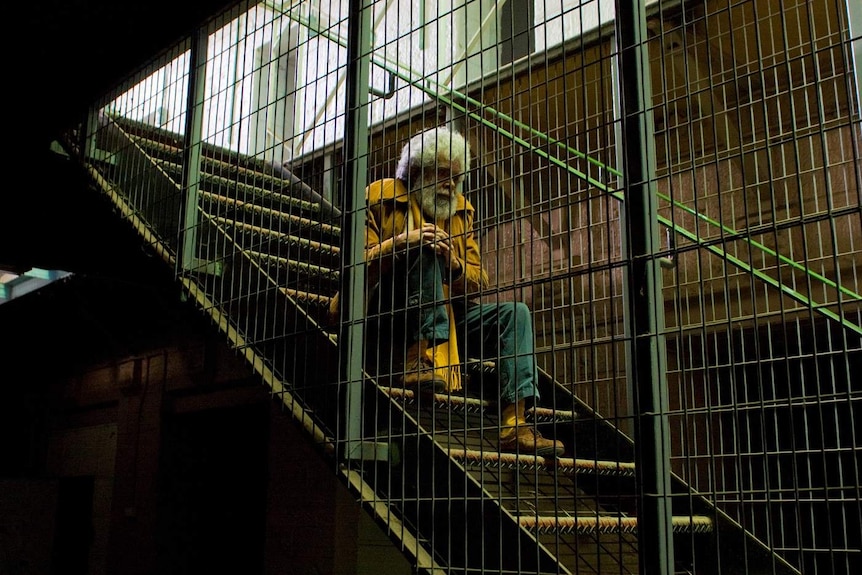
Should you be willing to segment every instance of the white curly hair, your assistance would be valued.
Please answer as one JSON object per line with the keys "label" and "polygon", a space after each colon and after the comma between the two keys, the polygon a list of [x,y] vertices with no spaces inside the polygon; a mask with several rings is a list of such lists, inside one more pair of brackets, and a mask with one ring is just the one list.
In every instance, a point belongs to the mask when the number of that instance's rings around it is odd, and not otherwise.
{"label": "white curly hair", "polygon": [[403,148],[396,170],[396,178],[403,181],[408,182],[416,176],[416,172],[425,168],[434,167],[442,156],[450,161],[460,163],[463,173],[469,172],[470,154],[469,145],[461,133],[442,126],[429,129],[414,135]]}

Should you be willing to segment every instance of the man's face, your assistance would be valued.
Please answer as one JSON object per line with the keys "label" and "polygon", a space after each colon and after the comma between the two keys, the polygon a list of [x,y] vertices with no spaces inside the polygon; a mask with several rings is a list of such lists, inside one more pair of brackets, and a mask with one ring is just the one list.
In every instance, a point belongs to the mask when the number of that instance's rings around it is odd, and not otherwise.
{"label": "man's face", "polygon": [[434,221],[447,220],[453,216],[457,208],[458,198],[461,194],[461,186],[464,176],[460,162],[443,158],[439,158],[435,166],[430,166],[424,169],[415,185],[415,189],[420,195],[420,202],[425,216]]}

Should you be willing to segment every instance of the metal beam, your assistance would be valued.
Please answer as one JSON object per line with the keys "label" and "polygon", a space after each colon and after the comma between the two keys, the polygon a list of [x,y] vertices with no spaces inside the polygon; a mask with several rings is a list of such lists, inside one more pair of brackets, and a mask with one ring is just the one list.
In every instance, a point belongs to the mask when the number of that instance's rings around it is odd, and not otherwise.
{"label": "metal beam", "polygon": [[347,85],[347,97],[345,145],[345,161],[343,183],[342,264],[340,294],[339,374],[345,406],[344,429],[339,430],[340,439],[346,439],[346,457],[361,459],[366,452],[362,442],[363,363],[365,270],[364,239],[366,204],[365,200],[368,154],[368,91],[370,75],[371,21],[372,5],[366,0],[350,0],[348,20]]}
{"label": "metal beam", "polygon": [[196,270],[202,265],[197,259],[197,237],[199,225],[198,211],[203,120],[206,78],[208,33],[205,28],[198,27],[192,36],[187,97],[185,135],[183,154],[183,172],[182,187],[185,196],[184,213],[181,219],[182,227],[179,231],[182,244],[180,263],[182,270]]}
{"label": "metal beam", "polygon": [[628,378],[634,410],[635,463],[638,492],[638,522],[641,527],[638,545],[640,573],[652,575],[674,574],[673,521],[671,506],[670,433],[667,413],[668,409],[664,331],[664,310],[659,252],[661,248],[659,230],[654,127],[650,105],[652,93],[645,4],[644,0],[616,0],[621,137],[616,146],[621,147],[625,201],[624,219],[627,303],[626,311]]}

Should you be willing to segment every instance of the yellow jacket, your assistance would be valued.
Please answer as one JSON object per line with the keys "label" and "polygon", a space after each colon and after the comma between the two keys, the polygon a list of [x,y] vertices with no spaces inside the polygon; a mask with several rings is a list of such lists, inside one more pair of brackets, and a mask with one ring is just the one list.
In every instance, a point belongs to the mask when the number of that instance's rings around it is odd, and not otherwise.
{"label": "yellow jacket", "polygon": [[[366,199],[367,205],[365,251],[367,286],[375,286],[381,277],[391,269],[394,261],[394,237],[406,230],[409,208],[415,228],[424,224],[423,214],[418,202],[410,197],[404,182],[394,179],[383,179],[370,184],[366,189]],[[454,258],[458,259],[463,271],[460,277],[453,279],[444,285],[444,295],[456,297],[475,293],[489,284],[488,275],[482,267],[479,247],[474,234],[473,225],[475,210],[464,196],[460,194],[455,215],[447,221],[436,222],[450,235]],[[433,360],[436,369],[447,381],[452,392],[462,388],[455,322],[451,306],[447,306],[449,315],[450,331],[449,341],[429,349],[429,359]]]}

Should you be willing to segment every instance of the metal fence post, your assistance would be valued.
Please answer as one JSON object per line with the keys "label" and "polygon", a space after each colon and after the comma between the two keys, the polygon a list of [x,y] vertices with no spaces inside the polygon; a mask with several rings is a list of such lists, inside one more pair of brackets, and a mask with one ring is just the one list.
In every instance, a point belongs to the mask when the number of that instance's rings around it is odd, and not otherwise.
{"label": "metal fence post", "polygon": [[847,0],[847,6],[849,25],[849,33],[850,39],[852,64],[854,68],[854,74],[857,99],[857,111],[862,116],[862,78],[859,77],[862,72],[862,5],[858,2]]}
{"label": "metal fence post", "polygon": [[349,458],[362,458],[362,447],[363,331],[365,278],[364,253],[365,202],[364,190],[366,185],[368,138],[368,93],[370,68],[371,29],[370,24],[371,10],[364,0],[350,0],[348,22],[347,76],[346,84],[347,104],[345,123],[344,155],[342,246],[343,259],[340,290],[341,326],[339,336],[340,382],[345,403],[345,421],[338,438],[347,440],[345,456]]}
{"label": "metal fence post", "polygon": [[192,36],[189,63],[189,72],[183,157],[183,177],[182,186],[185,194],[184,211],[181,221],[180,239],[182,248],[179,264],[182,270],[194,270],[200,266],[197,256],[199,217],[198,211],[202,138],[207,60],[207,49],[208,35],[205,29],[197,28]]}
{"label": "metal fence post", "polygon": [[623,221],[626,245],[628,303],[626,316],[630,364],[628,374],[634,409],[635,456],[638,485],[638,545],[641,573],[653,575],[674,573],[670,472],[670,451],[664,331],[664,314],[660,262],[657,253],[660,247],[658,231],[654,129],[651,106],[652,93],[648,52],[645,4],[643,0],[618,0],[616,4],[622,139],[616,144],[622,148],[625,201]]}

